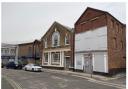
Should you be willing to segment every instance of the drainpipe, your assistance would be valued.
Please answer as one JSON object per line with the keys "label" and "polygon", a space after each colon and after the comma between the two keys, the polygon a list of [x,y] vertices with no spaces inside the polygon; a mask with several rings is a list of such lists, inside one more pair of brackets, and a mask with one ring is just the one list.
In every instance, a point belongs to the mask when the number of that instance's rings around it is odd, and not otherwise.
{"label": "drainpipe", "polygon": [[34,57],[35,61],[35,65],[36,63],[36,44],[35,47],[35,51],[34,49],[35,53]]}
{"label": "drainpipe", "polygon": [[34,59],[34,43],[33,41],[32,50],[32,59],[33,57],[32,62]]}

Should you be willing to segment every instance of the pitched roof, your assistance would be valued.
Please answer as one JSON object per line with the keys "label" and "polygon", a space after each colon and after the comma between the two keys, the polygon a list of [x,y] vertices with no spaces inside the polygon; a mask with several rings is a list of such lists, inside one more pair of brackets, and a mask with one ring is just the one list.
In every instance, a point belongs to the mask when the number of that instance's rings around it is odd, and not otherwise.
{"label": "pitched roof", "polygon": [[26,45],[33,44],[33,42],[27,42],[23,43],[17,44],[21,46],[22,45]]}
{"label": "pitched roof", "polygon": [[29,41],[23,42],[17,45],[26,45],[33,44],[35,42],[39,42],[40,44],[40,40],[38,39],[36,39],[32,41],[27,42]]}
{"label": "pitched roof", "polygon": [[63,25],[61,24],[56,21],[52,24],[54,24],[54,23],[62,26],[67,29],[67,30],[72,31],[72,28],[68,27],[69,26]]}
{"label": "pitched roof", "polygon": [[97,9],[89,7],[86,8],[86,9],[78,19],[75,23],[76,25],[77,23],[82,17],[82,15],[83,17],[88,10],[89,10],[98,12],[103,14],[107,14],[111,16],[117,21],[121,24],[124,25],[126,25],[121,22],[116,18],[109,13],[109,12]]}
{"label": "pitched roof", "polygon": [[67,26],[63,25],[56,21],[55,20],[48,30],[43,36],[43,37],[40,38],[42,39],[53,26],[58,25],[63,27],[69,31],[72,32],[74,31],[74,29]]}
{"label": "pitched roof", "polygon": [[4,47],[9,47],[16,46],[18,45],[14,44],[2,43],[1,46]]}

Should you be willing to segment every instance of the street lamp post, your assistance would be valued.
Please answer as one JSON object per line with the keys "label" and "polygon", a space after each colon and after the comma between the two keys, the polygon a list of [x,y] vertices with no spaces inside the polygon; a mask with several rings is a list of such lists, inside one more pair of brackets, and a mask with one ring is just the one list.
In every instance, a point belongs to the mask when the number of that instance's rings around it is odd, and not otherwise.
{"label": "street lamp post", "polygon": [[89,62],[90,66],[90,71],[91,69],[90,77],[92,78],[93,71],[92,60],[92,54],[90,49],[89,53],[89,57],[90,63]]}

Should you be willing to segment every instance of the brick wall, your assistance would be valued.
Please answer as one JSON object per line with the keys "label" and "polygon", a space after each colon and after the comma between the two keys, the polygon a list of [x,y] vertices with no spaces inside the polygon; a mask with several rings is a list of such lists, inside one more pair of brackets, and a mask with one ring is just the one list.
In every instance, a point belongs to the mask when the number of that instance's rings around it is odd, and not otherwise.
{"label": "brick wall", "polygon": [[[51,30],[48,31],[47,34],[45,34],[45,36],[43,37],[42,42],[44,46],[44,41],[43,40],[45,40],[47,38],[47,48],[45,48],[43,47],[44,49],[52,49],[53,47],[52,47],[52,35],[55,32],[55,27],[59,33],[60,35],[60,46],[58,47],[63,48],[63,47],[70,47],[70,45],[69,46],[68,45],[67,46],[65,45],[65,36],[66,36],[66,34],[69,35],[69,38],[71,38],[71,34],[73,34],[70,31],[68,31],[64,28],[56,24],[55,26],[50,28]],[[70,44],[71,44],[71,43]]]}
{"label": "brick wall", "polygon": [[19,50],[18,55],[19,57],[24,56],[28,56],[29,50],[28,50],[30,46],[32,50],[32,47],[33,49],[32,43],[28,43],[30,44],[24,44],[26,45],[20,44],[19,46]]}
{"label": "brick wall", "polygon": [[[88,21],[86,22],[85,20],[85,23],[80,23],[75,25],[75,34],[83,32],[90,30],[97,29],[95,28],[101,27],[106,25],[106,16],[104,15],[102,15],[93,20]],[[93,18],[92,17],[92,19],[93,19]]]}
{"label": "brick wall", "polygon": [[117,70],[122,68],[126,68],[126,26],[120,22],[115,18],[113,16],[106,12],[102,12],[101,10],[101,12],[94,9],[92,10],[93,9],[89,9],[85,11],[78,20],[75,24],[75,34],[98,28],[98,27],[107,26],[107,39],[108,51],[107,49],[108,53],[108,66],[109,72],[114,71],[112,70]]}
{"label": "brick wall", "polygon": [[126,51],[125,53],[126,49],[126,35],[125,30],[126,32],[125,26],[119,22],[114,18],[110,15],[107,15],[107,17],[108,31],[107,29],[108,33],[107,31],[108,37],[108,55],[109,69],[110,71],[115,69],[122,68],[126,68],[126,58],[125,60],[126,56]]}

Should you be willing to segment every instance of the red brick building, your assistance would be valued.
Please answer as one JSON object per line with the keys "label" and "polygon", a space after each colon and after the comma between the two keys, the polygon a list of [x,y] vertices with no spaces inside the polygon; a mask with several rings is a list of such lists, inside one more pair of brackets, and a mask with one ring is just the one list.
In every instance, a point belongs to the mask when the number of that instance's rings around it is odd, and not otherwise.
{"label": "red brick building", "polygon": [[40,61],[41,57],[40,59],[41,53],[41,49],[40,51],[41,46],[41,42],[39,40],[35,40],[32,42],[18,44],[19,48],[18,49],[18,58],[25,64],[29,63],[30,62],[40,64]]}
{"label": "red brick building", "polygon": [[69,69],[73,67],[73,62],[74,64],[73,57],[73,53],[71,44],[72,46],[73,44],[72,40],[73,38],[73,29],[63,25],[57,22],[54,22],[45,34],[41,39],[41,41],[42,49],[41,47],[42,53],[42,65],[43,67],[61,69]]}
{"label": "red brick building", "polygon": [[74,65],[75,63],[75,69],[77,70],[81,70],[88,73],[92,70],[93,72],[112,73],[116,71],[117,72],[122,69],[126,68],[126,25],[122,23],[117,19],[114,17],[109,13],[105,11],[100,10],[88,7],[76,22],[75,25],[75,49],[74,47],[75,60]]}

